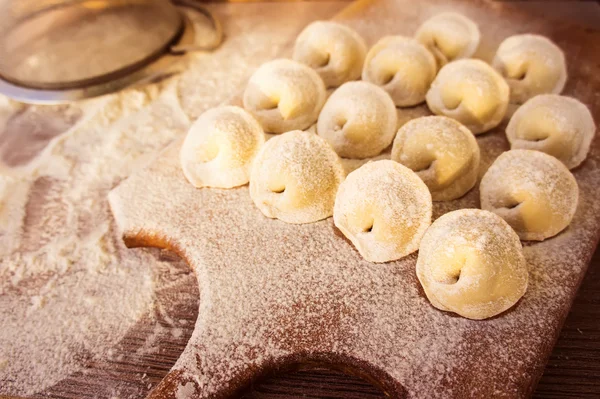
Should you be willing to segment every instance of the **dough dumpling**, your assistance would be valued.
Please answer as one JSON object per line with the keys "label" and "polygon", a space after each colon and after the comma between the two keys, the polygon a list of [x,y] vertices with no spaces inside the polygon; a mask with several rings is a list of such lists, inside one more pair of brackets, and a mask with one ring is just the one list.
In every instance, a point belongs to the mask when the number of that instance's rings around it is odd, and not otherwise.
{"label": "dough dumpling", "polygon": [[557,159],[542,152],[530,150],[511,150],[500,155],[490,167],[482,179],[480,189],[481,208],[495,213],[506,221],[516,232],[522,240],[542,241],[547,238],[554,236],[563,230],[570,224],[578,205],[578,186],[574,177],[564,165]]}
{"label": "dough dumpling", "polygon": [[326,141],[313,133],[298,131],[292,131],[272,138],[265,143],[254,162],[250,182],[250,196],[255,204],[266,217],[279,219],[285,222],[297,224],[314,222],[331,216],[338,187],[344,177],[344,172],[340,159]]}
{"label": "dough dumpling", "polygon": [[244,108],[250,112],[259,122],[265,131],[269,133],[281,133],[289,131],[306,129],[315,122],[326,98],[326,91],[324,83],[318,74],[314,70],[307,66],[291,60],[283,59],[278,59],[264,64],[251,76],[243,96]]}
{"label": "dough dumpling", "polygon": [[467,127],[474,134],[479,134],[487,131],[500,124],[506,112],[509,99],[509,87],[503,78],[490,66],[481,60],[471,59],[453,61],[444,66],[439,72],[427,94],[427,105],[434,114],[447,116],[457,120]]}
{"label": "dough dumpling", "polygon": [[581,164],[586,157],[592,140],[595,134],[596,128],[592,115],[586,106],[575,98],[551,94],[534,96],[518,109],[512,117],[506,129],[506,134],[512,149],[528,149],[541,151],[557,158],[570,169],[574,168]]}
{"label": "dough dumpling", "polygon": [[445,12],[436,15],[424,22],[417,30],[415,37],[418,41],[427,47],[430,52],[434,55],[437,62],[438,68],[440,68],[449,62],[459,59],[471,57],[476,51],[480,41],[480,32],[477,25],[473,21],[461,14],[453,12]]}
{"label": "dough dumpling", "polygon": [[296,39],[293,56],[294,60],[307,65],[318,72],[327,87],[336,87],[346,82],[360,78],[361,73],[367,49],[364,39],[357,32],[346,26],[335,22],[317,21],[307,26]]}
{"label": "dough dumpling", "polygon": [[362,74],[362,79],[380,86],[389,93],[395,105],[401,107],[406,107],[420,104],[425,100],[425,96],[437,72],[434,57],[425,47],[414,39],[401,36],[388,36],[381,39],[371,48],[367,54]]}
{"label": "dough dumpling", "polygon": [[196,187],[208,187],[229,188],[248,184],[252,162],[264,142],[264,133],[258,122],[246,111],[239,107],[231,106],[224,106],[211,109],[202,114],[191,127],[183,143],[180,153],[180,161],[183,172],[188,181]]}
{"label": "dough dumpling", "polygon": [[432,211],[432,201],[429,191],[421,179],[409,169],[392,160],[381,160],[367,163],[349,174],[340,187],[335,200],[334,223],[339,229],[354,245],[360,254],[367,260],[373,262],[385,262],[401,258],[417,250],[422,236],[431,223]]}
{"label": "dough dumpling", "polygon": [[480,149],[474,136],[467,128],[453,119],[442,116],[426,116],[409,121],[400,128],[395,138],[392,150],[392,159],[411,169],[422,179],[429,189],[434,201],[445,201],[459,198],[469,191],[475,184],[477,180],[480,160]]}
{"label": "dough dumpling", "polygon": [[395,135],[397,124],[397,114],[396,109],[389,95],[381,88],[373,84],[366,82],[357,81],[345,83],[330,96],[319,116],[317,127],[318,134],[329,142],[334,149],[341,157],[350,158],[365,158],[377,155],[390,145]]}
{"label": "dough dumpling", "polygon": [[515,104],[522,104],[529,99],[538,94],[557,94],[562,92],[567,79],[567,69],[564,55],[562,51],[554,42],[543,36],[531,34],[523,34],[509,37],[502,42],[497,51],[492,64],[506,79],[510,87],[510,103]]}
{"label": "dough dumpling", "polygon": [[528,272],[526,262],[518,236],[504,220],[492,213],[476,209],[462,209],[445,214],[436,220],[426,232],[420,244],[416,269],[417,275],[427,297],[433,306],[441,310],[453,312],[470,319],[484,319],[500,314],[514,305],[525,294],[528,283]]}

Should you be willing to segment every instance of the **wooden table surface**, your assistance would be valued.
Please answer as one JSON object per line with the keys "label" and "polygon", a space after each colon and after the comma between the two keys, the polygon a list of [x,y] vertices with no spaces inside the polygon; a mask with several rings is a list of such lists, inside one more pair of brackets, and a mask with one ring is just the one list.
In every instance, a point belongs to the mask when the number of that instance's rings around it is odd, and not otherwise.
{"label": "wooden table surface", "polygon": [[[600,250],[597,249],[574,304],[534,396],[536,398],[600,398]],[[181,336],[160,343],[160,349],[157,353],[143,357],[125,357],[116,362],[108,362],[102,365],[94,365],[97,369],[93,372],[73,376],[67,380],[34,397],[54,397],[59,398],[92,397],[84,391],[83,386],[101,392],[101,387],[117,380],[126,386],[123,393],[129,392],[128,397],[142,397],[151,387],[155,386],[170,369],[185,346],[191,334],[191,329],[184,329]],[[384,397],[380,391],[369,383],[334,371],[320,369],[299,371],[273,375],[256,382],[244,393],[243,398],[285,399],[302,397],[307,398],[375,398]],[[551,17],[570,18],[592,29],[600,29],[600,5],[596,2],[568,3],[546,2],[526,2],[522,6]],[[174,303],[171,308],[165,310],[171,317],[188,320],[190,327],[194,325],[198,307],[196,303]],[[155,324],[149,323],[146,327],[142,322],[139,329],[125,338],[121,346],[135,348],[150,333]],[[308,3],[304,7],[327,7],[314,12],[314,18],[324,18],[345,6],[346,2],[339,1],[339,5]],[[195,297],[199,296],[195,279],[191,274],[185,289]],[[181,261],[173,259],[173,267],[181,273],[191,273]],[[170,253],[163,253],[157,256],[171,257]],[[167,301],[159,296],[158,301]]]}

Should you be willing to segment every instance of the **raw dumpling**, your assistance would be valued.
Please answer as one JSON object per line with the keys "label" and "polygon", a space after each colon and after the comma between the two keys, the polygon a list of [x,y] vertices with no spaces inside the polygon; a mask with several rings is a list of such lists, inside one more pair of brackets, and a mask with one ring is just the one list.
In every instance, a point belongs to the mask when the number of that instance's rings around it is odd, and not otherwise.
{"label": "raw dumpling", "polygon": [[238,186],[248,183],[252,162],[264,142],[264,133],[258,122],[246,111],[239,107],[231,106],[226,106],[211,109],[202,114],[191,127],[183,143],[180,153],[180,161],[183,172],[188,181],[196,187],[210,187],[229,188]]}
{"label": "raw dumpling", "polygon": [[388,160],[381,160],[367,163],[349,174],[340,187],[335,200],[334,223],[346,237],[350,240],[365,259],[372,262],[385,262],[401,258],[417,250],[422,236],[431,223],[432,211],[432,201],[429,191],[421,179],[409,169],[394,161]]}
{"label": "raw dumpling", "polygon": [[327,101],[319,117],[317,125],[317,131],[320,136],[327,140],[334,149],[341,157],[350,158],[365,158],[377,155],[391,144],[395,134],[397,125],[397,116],[396,109],[390,97],[382,88],[367,82],[358,81],[345,83],[332,94]]}
{"label": "raw dumpling", "polygon": [[490,66],[481,60],[467,59],[452,62],[444,66],[439,72],[427,94],[426,100],[431,111],[436,114],[450,117],[459,121],[475,134],[486,132],[500,124],[506,112],[509,99],[509,88],[505,80]]}
{"label": "raw dumpling", "polygon": [[411,169],[422,179],[429,189],[434,201],[443,201],[455,199],[461,197],[473,187],[477,180],[480,158],[480,149],[472,133],[460,123],[452,119],[442,116],[427,116],[415,119],[403,125],[399,130],[394,141],[392,152],[392,159]]}
{"label": "raw dumpling", "polygon": [[549,93],[557,94],[563,91],[567,78],[567,69],[564,55],[561,49],[554,43],[544,36],[529,34],[510,36],[502,42],[497,51],[492,64],[506,79],[510,87],[510,102],[514,104],[521,104],[536,95]]}
{"label": "raw dumpling", "polygon": [[347,26],[333,22],[317,21],[307,26],[300,34],[296,40],[293,56],[294,60],[309,66],[318,72],[327,87],[336,87],[348,81],[360,78],[361,73],[367,49],[364,39],[356,32]]}
{"label": "raw dumpling", "polygon": [[344,171],[339,158],[326,141],[313,133],[298,131],[293,131],[272,138],[264,145],[255,160],[250,181],[250,196],[255,204],[266,217],[279,219],[285,222],[297,224],[314,222],[331,216],[338,187],[344,177]]}
{"label": "raw dumpling", "polygon": [[307,66],[291,60],[279,59],[264,64],[253,74],[249,81],[243,96],[244,108],[250,112],[259,122],[267,133],[281,133],[297,129],[306,129],[315,122],[326,98],[326,90],[323,81],[315,71]]}
{"label": "raw dumpling", "polygon": [[505,221],[491,212],[475,209],[462,209],[445,214],[435,221],[427,231],[421,241],[416,268],[417,276],[431,304],[439,309],[456,313],[464,317],[477,320],[492,317],[503,312],[513,306],[525,293],[528,285],[528,272],[526,262],[518,236]]}
{"label": "raw dumpling", "polygon": [[458,59],[471,57],[476,51],[480,41],[480,32],[477,25],[471,20],[461,14],[452,12],[445,12],[436,15],[426,21],[420,26],[415,35],[416,39],[428,48],[435,57],[439,69],[447,63]]}
{"label": "raw dumpling", "polygon": [[529,150],[511,150],[500,155],[490,167],[482,179],[480,189],[481,208],[495,213],[504,219],[516,232],[522,240],[531,240],[540,241],[558,234],[570,224],[578,205],[578,187],[575,178],[559,160],[542,152]]}
{"label": "raw dumpling", "polygon": [[592,115],[586,106],[575,98],[551,94],[547,94],[534,97],[521,106],[512,117],[506,129],[506,134],[512,149],[528,149],[541,151],[557,158],[570,169],[574,168],[581,164],[586,157],[592,140],[595,134],[596,128]]}
{"label": "raw dumpling", "polygon": [[404,107],[416,105],[423,102],[426,94],[437,72],[434,57],[426,48],[414,39],[400,36],[387,36],[378,41],[369,51],[366,58],[362,74],[362,79],[380,86],[389,93],[396,106]]}

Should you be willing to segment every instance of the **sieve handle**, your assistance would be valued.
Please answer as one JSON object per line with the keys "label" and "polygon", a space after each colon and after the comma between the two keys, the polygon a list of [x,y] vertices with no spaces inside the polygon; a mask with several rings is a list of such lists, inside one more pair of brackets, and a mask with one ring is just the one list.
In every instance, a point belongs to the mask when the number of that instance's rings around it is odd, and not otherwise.
{"label": "sieve handle", "polygon": [[192,0],[172,0],[173,3],[178,6],[188,8],[200,13],[208,19],[212,25],[215,32],[215,39],[210,43],[206,45],[192,44],[173,45],[170,49],[171,53],[175,54],[179,54],[196,51],[210,51],[214,50],[220,46],[224,39],[224,34],[222,26],[220,22],[209,10],[202,6],[200,6],[198,1]]}

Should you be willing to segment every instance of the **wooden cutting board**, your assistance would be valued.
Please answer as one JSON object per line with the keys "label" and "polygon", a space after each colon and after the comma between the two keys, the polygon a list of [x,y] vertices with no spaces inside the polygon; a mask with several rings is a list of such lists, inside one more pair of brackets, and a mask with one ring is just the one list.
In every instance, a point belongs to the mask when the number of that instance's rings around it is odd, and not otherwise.
{"label": "wooden cutting board", "polygon": [[[259,376],[275,369],[293,368],[306,364],[324,364],[368,378],[393,397],[523,397],[531,394],[547,360],[600,236],[600,204],[597,200],[600,186],[600,145],[596,139],[586,162],[574,172],[580,187],[580,203],[572,225],[563,233],[545,242],[523,244],[530,271],[530,286],[524,298],[513,308],[499,316],[483,321],[468,320],[434,309],[426,299],[415,276],[415,255],[387,264],[366,263],[334,227],[331,219],[307,225],[290,225],[266,218],[253,206],[246,187],[231,190],[195,189],[184,179],[177,160],[181,141],[173,143],[151,164],[122,183],[108,198],[128,246],[152,246],[170,249],[182,256],[196,273],[202,298],[195,330],[183,354],[163,382],[149,395],[154,398],[230,396]],[[596,121],[600,121],[600,34],[567,24],[534,19],[505,3],[454,0],[450,1],[367,0],[353,3],[334,19],[355,28],[371,45],[380,37],[391,34],[412,35],[419,24],[430,16],[446,10],[460,11],[479,23],[483,41],[476,56],[489,61],[501,40],[514,33],[534,32],[549,36],[565,51],[570,74],[565,92],[589,105]],[[503,125],[491,132],[477,137],[482,153],[482,175],[497,155],[508,148]],[[434,218],[453,209],[479,207],[477,188],[459,200],[434,204]],[[399,111],[400,121],[427,112],[425,106]],[[348,170],[358,166],[347,161]]]}

